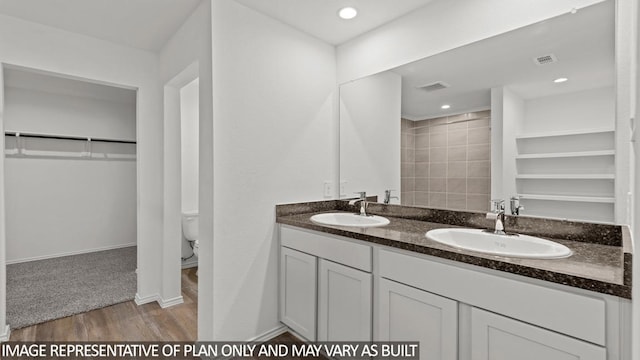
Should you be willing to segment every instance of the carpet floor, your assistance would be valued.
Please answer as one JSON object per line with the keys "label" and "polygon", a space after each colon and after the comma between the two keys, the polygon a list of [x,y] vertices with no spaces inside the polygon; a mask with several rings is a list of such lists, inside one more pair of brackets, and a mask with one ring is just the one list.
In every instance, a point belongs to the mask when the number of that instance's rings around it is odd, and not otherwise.
{"label": "carpet floor", "polygon": [[7,321],[12,329],[16,329],[72,315],[134,299],[136,291],[136,246],[124,248],[90,253],[7,265]]}

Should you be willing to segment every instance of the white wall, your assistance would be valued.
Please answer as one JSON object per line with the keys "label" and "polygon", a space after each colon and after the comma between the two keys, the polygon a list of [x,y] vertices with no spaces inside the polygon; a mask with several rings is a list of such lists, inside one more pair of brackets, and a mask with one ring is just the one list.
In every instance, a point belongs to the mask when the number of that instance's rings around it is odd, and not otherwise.
{"label": "white wall", "polygon": [[[137,199],[138,283],[137,296],[139,300],[154,299],[160,290],[160,244],[162,237],[162,180],[162,137],[162,124],[160,120],[161,98],[161,87],[158,83],[158,70],[157,55],[144,51],[129,48],[93,38],[1,15],[0,20],[0,62],[88,79],[92,79],[109,84],[118,84],[138,89],[137,104]],[[0,266],[0,279],[4,276],[5,267],[3,262]],[[0,287],[0,298],[5,298],[6,288]],[[6,244],[0,243],[0,248],[4,249]],[[0,173],[0,177],[4,177],[4,173]]]}
{"label": "white wall", "polygon": [[354,192],[366,191],[368,196],[377,195],[379,202],[383,201],[384,191],[388,189],[400,191],[400,156],[401,80],[401,76],[392,72],[385,72],[340,85],[340,181],[345,183],[343,196],[348,198],[357,197]]}
{"label": "white wall", "polygon": [[198,211],[198,158],[199,136],[198,98],[199,86],[197,79],[180,89],[181,131],[181,155],[182,179],[181,183],[182,189],[182,212]]}
{"label": "white wall", "polygon": [[129,160],[90,160],[62,158],[34,158],[27,156],[19,158],[7,158],[5,164],[6,228],[6,262],[12,263],[136,245],[136,162]]}
{"label": "white wall", "polygon": [[527,100],[525,106],[526,110],[522,133],[536,133],[552,131],[562,131],[582,129],[615,129],[615,93],[613,87],[606,87],[570,93]]}
{"label": "white wall", "polygon": [[[246,340],[278,327],[278,253],[274,205],[282,203],[323,199],[323,181],[334,178],[333,150],[336,146],[334,121],[335,55],[333,47],[230,0],[220,0],[212,2],[214,116],[213,140],[214,250],[214,339],[219,340]],[[200,179],[211,185],[210,179]]]}
{"label": "white wall", "polygon": [[[640,104],[640,74],[637,70],[640,66],[640,46],[637,45],[640,38],[640,30],[637,23],[640,16],[640,9],[635,1],[635,10],[630,14],[633,20],[633,24],[636,28],[632,35],[634,46],[632,51],[635,57],[631,65],[635,71],[635,75],[630,80],[634,96],[630,100],[633,105],[631,113],[635,120],[633,136],[631,139],[630,149],[631,177],[630,179],[632,196],[631,229],[633,240],[633,251],[636,255],[640,250],[640,246],[638,242],[640,238],[640,174],[637,173],[640,168],[640,151],[637,120],[640,116],[638,104]],[[640,261],[633,261],[632,286],[632,330],[631,339],[637,339],[640,334]],[[640,342],[632,341],[632,360],[640,360]]]}
{"label": "white wall", "polygon": [[[180,258],[175,255],[179,253],[182,241],[181,221],[180,118],[178,89],[195,78],[199,78],[199,181],[198,200],[200,219],[199,240],[198,317],[198,339],[204,341],[213,339],[213,179],[213,137],[212,104],[213,100],[211,67],[212,61],[211,1],[203,1],[176,33],[169,40],[160,52],[160,78],[165,87],[165,107],[164,122],[165,126],[164,163],[164,219],[165,239],[162,251],[162,293],[165,300],[180,296]],[[173,99],[171,104],[166,102],[168,98]]]}
{"label": "white wall", "polygon": [[[5,214],[5,204],[4,191],[0,191],[0,248],[3,251],[0,251],[0,341],[9,341],[10,329],[6,322],[6,268],[5,264],[6,258],[6,232],[2,229],[6,229]],[[4,86],[0,86],[0,125],[4,124]],[[4,189],[4,169],[5,167],[3,155],[0,159],[0,189]],[[4,84],[4,68],[0,65],[0,84]],[[5,138],[3,135],[0,139],[0,149],[4,149]]]}
{"label": "white wall", "polygon": [[503,87],[491,88],[491,121],[490,125],[491,129],[491,199],[498,199],[498,196],[502,196],[503,178],[503,133],[504,131],[503,126],[504,110],[503,112],[504,89]]}
{"label": "white wall", "polygon": [[[502,185],[498,193],[492,195],[492,199],[503,199],[508,200],[512,196],[517,194],[515,180],[517,173],[516,162],[515,157],[518,153],[516,141],[515,137],[522,132],[524,122],[526,117],[525,112],[525,101],[508,88],[503,88],[502,113],[502,139],[499,139],[502,143]],[[508,212],[509,204],[504,204]]]}
{"label": "white wall", "polygon": [[33,132],[77,136],[87,136],[120,139],[135,140],[135,123],[136,107],[135,100],[131,103],[94,99],[90,98],[8,87],[6,90],[5,131]]}
{"label": "white wall", "polygon": [[122,161],[26,158],[8,158],[5,165],[6,217],[6,262],[12,263],[136,245],[136,161]]}
{"label": "white wall", "polygon": [[337,47],[338,82],[342,83],[383,71],[442,52],[528,25],[568,12],[573,8],[581,8],[603,0],[521,0],[517,1],[489,0],[478,1],[472,0],[436,0],[423,7],[391,22],[364,34]]}

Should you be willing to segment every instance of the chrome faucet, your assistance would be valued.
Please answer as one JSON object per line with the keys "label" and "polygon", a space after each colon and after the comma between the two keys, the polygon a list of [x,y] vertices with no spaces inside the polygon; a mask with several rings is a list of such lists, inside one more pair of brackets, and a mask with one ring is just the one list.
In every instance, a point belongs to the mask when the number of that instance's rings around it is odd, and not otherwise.
{"label": "chrome faucet", "polygon": [[523,209],[524,211],[524,206],[520,205],[520,197],[516,195],[517,196],[512,196],[510,199],[510,205],[511,215],[518,216]]}
{"label": "chrome faucet", "polygon": [[365,191],[361,191],[363,192],[356,192],[357,195],[358,193],[360,198],[349,201],[349,205],[354,205],[359,202],[360,204],[360,211],[359,215],[363,216],[367,216],[366,211],[367,205],[368,205]]}
{"label": "chrome faucet", "polygon": [[496,234],[505,235],[504,227],[505,213],[504,214],[505,206],[505,201],[500,199],[491,200],[491,211],[486,214],[486,218],[491,220],[495,220],[494,233]]}
{"label": "chrome faucet", "polygon": [[396,190],[394,190],[388,189],[390,190],[385,190],[384,200],[384,204],[389,204],[391,199],[399,199],[399,197],[395,196],[391,196],[391,192]]}

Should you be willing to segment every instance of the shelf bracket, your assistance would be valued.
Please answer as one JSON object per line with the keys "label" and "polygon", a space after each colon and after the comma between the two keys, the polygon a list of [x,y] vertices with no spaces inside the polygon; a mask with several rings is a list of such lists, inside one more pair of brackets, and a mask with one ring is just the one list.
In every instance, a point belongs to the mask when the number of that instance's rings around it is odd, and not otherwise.
{"label": "shelf bracket", "polygon": [[20,156],[24,156],[24,151],[23,140],[21,137],[19,132],[17,132],[15,133],[16,143],[16,147],[17,155]]}
{"label": "shelf bracket", "polygon": [[85,150],[83,154],[81,154],[85,157],[91,158],[92,156],[92,138],[88,136],[85,145]]}

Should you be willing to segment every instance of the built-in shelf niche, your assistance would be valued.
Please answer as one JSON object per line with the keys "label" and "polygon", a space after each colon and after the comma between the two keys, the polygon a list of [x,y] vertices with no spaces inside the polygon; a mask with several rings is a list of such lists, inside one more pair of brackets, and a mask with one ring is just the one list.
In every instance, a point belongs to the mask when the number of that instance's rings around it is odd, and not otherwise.
{"label": "built-in shelf niche", "polygon": [[614,222],[615,194],[614,190],[615,170],[615,133],[613,129],[591,129],[571,131],[523,134],[516,137],[516,141],[518,153],[515,158],[517,171],[516,180],[516,188],[528,215],[573,219],[582,219],[601,222]]}

